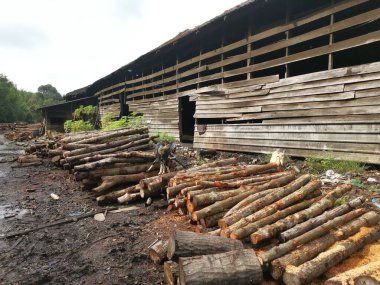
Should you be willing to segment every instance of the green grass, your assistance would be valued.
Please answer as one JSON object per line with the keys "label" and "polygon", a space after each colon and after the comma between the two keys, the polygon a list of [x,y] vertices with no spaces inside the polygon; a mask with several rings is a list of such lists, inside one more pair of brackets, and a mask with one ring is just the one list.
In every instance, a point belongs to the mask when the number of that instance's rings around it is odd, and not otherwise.
{"label": "green grass", "polygon": [[376,192],[380,192],[380,189],[373,186],[364,185],[360,180],[351,179],[350,181],[351,185],[355,186],[359,188],[372,191]]}
{"label": "green grass", "polygon": [[318,174],[323,174],[328,170],[332,170],[337,173],[344,174],[349,172],[352,173],[363,173],[365,169],[364,168],[364,164],[359,162],[347,160],[337,160],[331,157],[319,158],[309,157],[305,159],[305,163],[311,173],[312,172]]}

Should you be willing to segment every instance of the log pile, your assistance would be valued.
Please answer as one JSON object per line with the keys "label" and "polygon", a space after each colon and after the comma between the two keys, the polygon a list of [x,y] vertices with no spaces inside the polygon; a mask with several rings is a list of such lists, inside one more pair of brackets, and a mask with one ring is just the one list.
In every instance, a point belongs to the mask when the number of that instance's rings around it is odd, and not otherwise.
{"label": "log pile", "polygon": [[31,140],[33,137],[33,131],[38,131],[39,136],[42,132],[42,124],[40,123],[33,124],[19,123],[16,123],[12,124],[2,124],[0,127],[1,130],[10,130],[3,135],[9,140],[19,142]]}
{"label": "log pile", "polygon": [[[178,208],[180,213],[186,215],[191,222],[197,224],[196,231],[210,235],[250,242],[253,247],[258,250],[258,258],[264,271],[269,272],[276,281],[282,279],[285,284],[305,284],[326,272],[330,268],[356,252],[363,246],[380,238],[380,214],[366,205],[364,196],[353,198],[345,204],[336,206],[336,201],[350,191],[351,184],[342,184],[330,191],[321,191],[321,183],[318,179],[307,174],[299,175],[290,171],[281,171],[277,165],[273,163],[262,165],[239,165],[234,161],[225,161],[217,165],[200,167],[178,172],[169,182],[166,193],[168,201]],[[179,263],[179,276],[186,263]],[[207,264],[199,257],[199,263],[207,269]],[[368,234],[359,235],[363,228],[367,230]],[[272,241],[270,248],[266,241]],[[185,270],[182,275],[186,275]]]}
{"label": "log pile", "polygon": [[[50,157],[53,163],[73,173],[76,180],[81,182],[82,189],[91,189],[96,196],[99,204],[112,203],[123,204],[142,199],[159,196],[162,188],[175,173],[170,173],[157,176],[159,164],[151,167],[155,157],[151,141],[158,136],[149,136],[147,127],[136,129],[122,129],[105,132],[87,132],[72,134],[66,134],[54,141],[40,139],[26,149],[27,153]],[[176,165],[171,165],[174,170]]]}

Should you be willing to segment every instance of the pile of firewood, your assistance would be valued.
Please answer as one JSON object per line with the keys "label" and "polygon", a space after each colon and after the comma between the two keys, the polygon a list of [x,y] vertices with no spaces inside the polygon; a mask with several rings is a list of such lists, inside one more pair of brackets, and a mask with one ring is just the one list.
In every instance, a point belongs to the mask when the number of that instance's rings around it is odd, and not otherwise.
{"label": "pile of firewood", "polygon": [[14,141],[18,141],[18,142],[30,140],[33,138],[32,132],[34,131],[38,131],[38,135],[41,135],[42,125],[41,123],[33,124],[19,123],[15,123],[13,124],[5,124],[1,126],[4,130],[11,130],[3,135],[10,140]]}
{"label": "pile of firewood", "polygon": [[[364,197],[358,197],[342,205],[336,205],[336,201],[351,189],[351,184],[344,184],[327,193],[321,193],[321,181],[307,174],[299,176],[293,171],[279,171],[276,163],[240,166],[228,161],[217,166],[193,169],[189,171],[181,171],[170,180],[166,195],[191,221],[197,223],[197,231],[243,241],[248,240],[254,247],[259,248],[267,241],[276,239],[280,244],[269,249],[260,249],[258,256],[263,268],[269,271],[274,279],[278,280],[282,278],[286,284],[303,284],[309,282],[365,245],[380,238],[380,214],[363,206]],[[365,235],[360,232],[362,227],[368,227]]]}

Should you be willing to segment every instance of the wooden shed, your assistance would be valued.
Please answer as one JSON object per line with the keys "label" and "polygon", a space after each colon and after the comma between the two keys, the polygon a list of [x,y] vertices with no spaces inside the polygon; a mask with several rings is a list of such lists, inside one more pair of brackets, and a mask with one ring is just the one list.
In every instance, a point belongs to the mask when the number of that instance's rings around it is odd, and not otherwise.
{"label": "wooden shed", "polygon": [[380,162],[380,0],[250,0],[193,29],[185,31],[173,39],[91,85],[88,89],[98,97],[101,113],[126,114],[133,111],[144,115],[152,131],[167,132],[183,142],[194,142],[194,147],[234,151],[266,153],[279,148],[294,156],[328,156],[374,163]]}

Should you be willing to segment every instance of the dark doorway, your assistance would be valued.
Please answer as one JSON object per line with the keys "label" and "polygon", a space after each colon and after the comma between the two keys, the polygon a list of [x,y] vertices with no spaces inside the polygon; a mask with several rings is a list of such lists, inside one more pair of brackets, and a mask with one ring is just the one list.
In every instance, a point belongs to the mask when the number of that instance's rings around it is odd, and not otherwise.
{"label": "dark doorway", "polygon": [[180,115],[179,113],[180,123],[180,136],[181,142],[191,142],[191,144],[194,140],[194,135],[195,121],[194,116],[196,107],[195,102],[189,101],[189,96],[179,97],[179,107]]}

